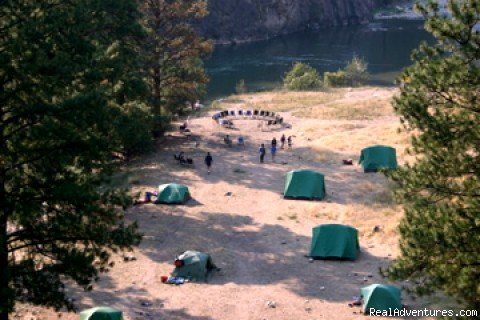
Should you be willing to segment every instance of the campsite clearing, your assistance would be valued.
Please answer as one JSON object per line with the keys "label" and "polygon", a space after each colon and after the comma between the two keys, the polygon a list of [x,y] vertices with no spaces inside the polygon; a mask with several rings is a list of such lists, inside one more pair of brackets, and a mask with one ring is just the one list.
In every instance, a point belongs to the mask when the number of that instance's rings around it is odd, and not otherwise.
{"label": "campsite clearing", "polygon": [[[392,89],[368,87],[355,89],[343,89],[326,93],[262,93],[234,96],[215,104],[217,109],[261,108],[281,113],[291,128],[263,131],[254,120],[233,120],[236,129],[222,128],[211,119],[212,111],[190,117],[191,137],[180,136],[175,130],[158,143],[158,152],[131,163],[125,169],[125,177],[133,194],[154,190],[161,184],[174,182],[188,186],[192,199],[183,205],[146,204],[130,208],[126,216],[129,221],[137,220],[144,239],[133,254],[137,260],[125,261],[121,255],[114,256],[115,265],[109,273],[101,275],[92,292],[85,292],[72,286],[67,289],[81,310],[99,305],[106,305],[122,310],[126,320],[156,319],[183,320],[263,320],[359,319],[359,307],[350,308],[348,304],[361,288],[374,283],[386,283],[378,273],[378,268],[386,265],[398,252],[396,227],[402,215],[401,207],[395,204],[391,195],[391,185],[381,173],[364,173],[358,162],[361,149],[378,143],[396,148],[399,166],[408,160],[404,152],[409,138],[396,132],[400,122],[388,103],[396,91]],[[313,227],[325,223],[350,225],[358,229],[361,252],[356,261],[311,261],[303,255],[309,254]],[[215,271],[207,283],[188,283],[178,286],[162,284],[161,276],[171,275],[175,256],[187,250],[196,250],[209,253],[220,271]],[[320,172],[325,176],[326,196],[322,201],[292,200],[284,199],[285,175],[295,169],[306,169]],[[262,143],[268,145],[273,137],[279,139],[282,134],[293,137],[293,150],[278,150],[276,162],[272,162],[268,151],[263,165],[259,164],[258,146]],[[58,319],[58,314],[65,320],[78,319],[78,314],[61,313],[26,305],[19,305],[17,313],[23,319]],[[180,166],[171,156],[181,151],[194,160],[195,167]],[[412,300],[404,292],[402,302],[412,307],[424,307],[425,300]],[[212,173],[208,174],[203,160],[208,150],[213,156]],[[224,145],[222,138],[228,133],[234,142],[232,149]],[[234,144],[239,134],[245,138],[245,149]],[[354,159],[354,166],[344,166],[341,159]]]}

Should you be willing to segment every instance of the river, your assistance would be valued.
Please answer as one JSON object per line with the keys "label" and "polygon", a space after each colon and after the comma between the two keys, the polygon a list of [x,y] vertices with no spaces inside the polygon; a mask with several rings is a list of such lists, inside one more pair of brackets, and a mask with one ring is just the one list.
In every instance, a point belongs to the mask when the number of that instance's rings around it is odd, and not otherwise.
{"label": "river", "polygon": [[234,93],[236,85],[240,80],[244,80],[249,91],[257,91],[268,90],[281,86],[282,77],[296,61],[304,62],[314,67],[321,73],[328,71],[335,71],[342,68],[356,55],[363,58],[367,61],[371,76],[370,85],[392,85],[396,77],[403,68],[411,64],[410,54],[423,40],[432,41],[431,36],[423,29],[423,21],[404,19],[386,19],[376,21],[367,25],[345,27],[303,32],[282,36],[266,41],[226,46],[217,46],[211,57],[204,63],[211,80],[208,89],[208,99],[213,99]]}

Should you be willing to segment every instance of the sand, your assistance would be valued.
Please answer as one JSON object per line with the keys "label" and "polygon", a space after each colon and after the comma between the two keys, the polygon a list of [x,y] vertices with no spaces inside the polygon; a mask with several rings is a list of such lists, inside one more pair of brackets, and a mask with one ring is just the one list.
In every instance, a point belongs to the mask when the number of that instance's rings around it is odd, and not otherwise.
{"label": "sand", "polygon": [[[194,199],[185,205],[175,206],[149,204],[133,207],[127,213],[128,221],[137,221],[144,236],[140,247],[134,251],[135,261],[125,262],[122,255],[114,256],[115,267],[95,284],[94,291],[86,293],[70,285],[69,290],[80,310],[101,304],[123,309],[126,319],[193,319],[197,320],[278,319],[356,319],[361,316],[359,307],[351,308],[347,305],[359,292],[360,287],[374,283],[389,283],[378,274],[379,267],[385,267],[398,253],[397,224],[402,215],[401,207],[393,202],[389,183],[382,174],[365,174],[356,163],[361,149],[375,143],[389,144],[398,148],[400,164],[406,161],[404,149],[408,141],[405,136],[397,134],[398,118],[392,113],[367,120],[306,118],[296,117],[294,110],[282,112],[286,122],[293,127],[267,130],[254,120],[234,120],[236,130],[220,129],[209,116],[215,111],[207,111],[188,119],[193,136],[189,139],[173,131],[157,144],[157,152],[129,164],[127,168],[133,194],[155,189],[157,185],[170,182],[187,184]],[[309,251],[312,227],[324,223],[346,223],[360,230],[361,256],[356,262],[326,261],[309,261],[305,256]],[[208,252],[221,270],[213,274],[207,284],[192,283],[176,286],[162,284],[160,277],[173,271],[173,258],[188,248]],[[326,175],[327,198],[323,201],[284,200],[282,196],[285,173],[300,168],[317,170]],[[268,153],[265,164],[259,164],[258,149],[260,143],[268,144],[273,137],[279,139],[282,134],[293,137],[293,150],[279,150],[275,164]],[[14,319],[77,319],[79,315],[20,305]],[[390,89],[366,88],[344,93],[343,100],[388,99],[395,93]],[[184,151],[196,162],[193,168],[178,165],[173,158],[173,152]],[[235,140],[240,134],[246,138],[246,148],[225,146],[222,139],[227,133]],[[243,98],[260,103],[272,98],[266,94],[244,95],[236,104],[241,109],[245,104]],[[208,174],[202,160],[208,150],[214,157],[212,173]],[[412,307],[421,305],[404,294],[404,303]],[[341,159],[354,159],[354,166],[342,166]],[[268,301],[275,301],[275,308],[267,306]],[[323,104],[309,106],[322,109]],[[379,232],[373,232],[375,226],[381,227]]]}

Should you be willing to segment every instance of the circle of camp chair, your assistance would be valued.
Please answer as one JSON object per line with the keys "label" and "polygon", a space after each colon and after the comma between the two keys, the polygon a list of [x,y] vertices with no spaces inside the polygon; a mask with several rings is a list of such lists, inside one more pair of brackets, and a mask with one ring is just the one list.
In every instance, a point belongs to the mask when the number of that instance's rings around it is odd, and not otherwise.
{"label": "circle of camp chair", "polygon": [[361,164],[365,172],[376,172],[381,169],[396,169],[397,167],[396,150],[392,147],[381,145],[375,145],[363,149],[359,160],[359,164]]}
{"label": "circle of camp chair", "polygon": [[362,307],[364,314],[370,314],[374,309],[376,312],[383,311],[387,311],[400,310],[404,308],[401,302],[401,290],[395,286],[380,284],[372,284],[372,285],[365,287],[360,290],[363,301],[363,307]]}
{"label": "circle of camp chair", "polygon": [[278,115],[274,112],[265,111],[261,110],[224,110],[213,115],[211,118],[219,124],[223,126],[231,120],[227,119],[240,119],[238,118],[249,119],[262,120],[266,121],[267,126],[275,125],[283,123],[283,118]]}
{"label": "circle of camp chair", "polygon": [[356,260],[359,252],[358,230],[348,225],[334,224],[324,224],[313,228],[312,231],[312,241],[309,255],[311,258],[322,259]]}
{"label": "circle of camp chair", "polygon": [[172,183],[167,184],[159,185],[159,189],[157,197],[156,204],[182,204],[189,200],[191,197],[188,187],[180,184]]}
{"label": "circle of camp chair", "polygon": [[208,276],[211,271],[216,268],[210,255],[206,253],[195,251],[186,251],[176,258],[184,262],[182,267],[176,267],[172,273],[172,276],[177,277],[182,277],[188,279],[192,281],[202,282],[206,282],[208,280]]}
{"label": "circle of camp chair", "polygon": [[110,307],[97,307],[85,310],[80,313],[80,320],[123,320],[123,315],[121,311]]}
{"label": "circle of camp chair", "polygon": [[291,199],[306,199],[311,200],[315,199],[320,200],[324,199],[326,194],[324,175],[318,172],[309,170],[294,170],[287,173],[286,178],[284,192],[284,198]]}

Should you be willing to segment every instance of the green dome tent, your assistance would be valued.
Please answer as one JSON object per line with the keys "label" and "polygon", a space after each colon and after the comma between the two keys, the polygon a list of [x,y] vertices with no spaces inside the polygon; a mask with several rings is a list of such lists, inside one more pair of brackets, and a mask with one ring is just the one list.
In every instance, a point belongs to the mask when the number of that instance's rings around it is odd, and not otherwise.
{"label": "green dome tent", "polygon": [[309,170],[293,170],[286,175],[286,179],[284,193],[284,198],[309,199],[318,199],[320,200],[324,198],[326,194],[325,186],[324,175],[318,172],[313,171]]}
{"label": "green dome tent", "polygon": [[167,184],[159,185],[159,192],[158,190],[157,200],[154,202],[157,204],[163,203],[164,204],[181,204],[186,202],[190,197],[189,189],[185,186],[180,184],[172,183]]}
{"label": "green dome tent", "polygon": [[396,150],[392,147],[380,145],[376,145],[363,149],[361,152],[359,163],[364,168],[364,172],[375,172],[379,169],[396,169],[397,167]]}
{"label": "green dome tent", "polygon": [[398,309],[399,310],[403,309],[401,301],[401,292],[399,288],[389,285],[377,284],[373,284],[363,288],[361,288],[361,294],[363,301],[363,308],[364,314],[370,314],[371,309],[386,311]]}
{"label": "green dome tent", "polygon": [[211,270],[216,268],[209,254],[196,251],[186,251],[176,259],[183,262],[183,266],[177,266],[172,273],[172,276],[186,278],[195,281],[202,282],[206,282],[208,275]]}
{"label": "green dome tent", "polygon": [[82,311],[80,314],[80,320],[123,320],[123,317],[122,312],[116,309],[109,307],[96,307],[86,310]]}
{"label": "green dome tent", "polygon": [[312,229],[313,233],[310,253],[310,257],[314,258],[327,259],[331,258],[340,259],[354,260],[357,258],[359,250],[358,230],[350,226],[338,224],[323,224],[325,225],[320,225]]}

